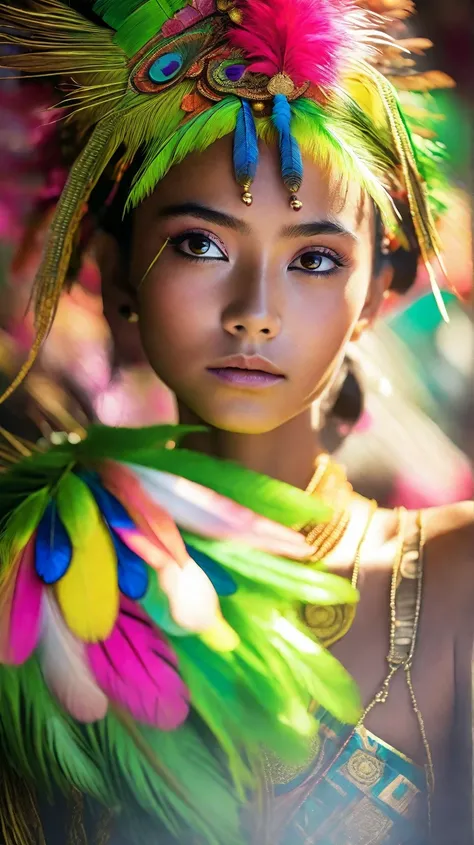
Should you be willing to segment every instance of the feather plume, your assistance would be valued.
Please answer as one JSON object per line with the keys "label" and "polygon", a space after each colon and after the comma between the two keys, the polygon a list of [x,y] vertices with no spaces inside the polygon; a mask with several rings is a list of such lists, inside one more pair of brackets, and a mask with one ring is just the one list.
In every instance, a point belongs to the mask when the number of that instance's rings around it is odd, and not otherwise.
{"label": "feather plume", "polygon": [[10,612],[9,622],[8,663],[15,665],[20,665],[27,661],[36,648],[40,637],[42,613],[43,586],[35,571],[34,565],[35,553],[34,539],[31,538],[22,554],[17,571]]}
{"label": "feather plume", "polygon": [[270,78],[279,73],[285,73],[298,87],[306,82],[323,87],[335,85],[347,64],[365,56],[363,37],[367,25],[367,15],[350,0],[258,0],[241,0],[240,6],[243,16],[242,24],[231,31],[229,38],[232,44],[241,51],[251,60],[250,71],[264,74]]}
{"label": "feather plume", "polygon": [[43,625],[40,652],[40,660],[43,673],[49,687],[68,714],[81,723],[90,723],[104,718],[108,708],[107,696],[98,688],[87,663],[85,646],[68,629],[51,592],[45,592]]}
{"label": "feather plume", "polygon": [[164,24],[186,5],[187,0],[95,0],[94,9],[112,28],[116,30],[115,41],[124,51],[130,57],[134,56],[145,44],[159,33]]}
{"label": "feather plume", "polygon": [[56,498],[58,511],[71,540],[73,551],[73,557],[69,570],[56,586],[58,601],[68,626],[78,638],[87,642],[96,642],[107,638],[111,633],[117,617],[119,601],[117,578],[117,564],[114,546],[96,503],[88,488],[80,478],[70,473],[59,482]]}
{"label": "feather plume", "polygon": [[135,525],[129,514],[118,500],[103,488],[97,475],[90,473],[80,475],[93,494],[103,517],[109,528],[117,557],[118,567],[118,582],[120,591],[131,600],[140,600],[145,595],[149,582],[149,575],[147,566],[141,557],[121,539],[120,533],[129,538],[133,535],[138,533]]}
{"label": "feather plume", "polygon": [[240,110],[237,117],[237,121],[234,135],[233,158],[236,181],[240,186],[248,189],[255,179],[258,163],[259,155],[257,134],[253,114],[248,101],[242,99]]}
{"label": "feather plume", "polygon": [[135,451],[130,448],[123,450],[121,458],[125,463],[156,470],[194,482],[225,497],[242,506],[275,522],[287,526],[298,526],[302,527],[311,521],[327,520],[332,513],[330,509],[316,499],[289,485],[251,471],[231,462],[181,448]]}
{"label": "feather plume", "polygon": [[66,574],[72,559],[72,548],[69,536],[57,512],[56,504],[53,499],[48,505],[38,528],[36,536],[36,549],[35,566],[37,574],[45,584],[51,585],[56,583]]}
{"label": "feather plume", "polygon": [[211,634],[215,630],[219,629],[223,642],[229,646],[235,643],[235,637],[230,634],[221,617],[217,594],[208,577],[189,557],[180,534],[171,516],[146,493],[137,474],[119,463],[105,462],[101,469],[101,476],[105,485],[131,513],[140,532],[133,532],[126,529],[116,529],[116,534],[136,553],[145,559],[149,565],[157,569],[160,587],[167,596],[172,616],[176,623],[188,631]]}
{"label": "feather plume", "polygon": [[111,700],[124,708],[140,721],[163,730],[174,730],[186,720],[189,711],[188,692],[178,673],[176,657],[164,638],[135,603],[122,597],[120,613],[115,627],[109,639],[103,643],[87,647],[87,654],[90,665],[100,686]]}
{"label": "feather plume", "polygon": [[178,164],[192,152],[199,152],[204,150],[216,141],[232,132],[235,128],[237,117],[240,107],[240,100],[236,97],[230,96],[225,98],[210,109],[183,123],[179,126],[167,137],[161,133],[159,138],[150,144],[144,163],[138,175],[129,197],[128,206],[135,207],[147,196],[151,193],[158,183],[174,164]]}
{"label": "feather plume", "polygon": [[290,529],[259,516],[249,509],[242,507],[231,499],[220,495],[211,489],[174,475],[134,465],[129,466],[140,481],[141,486],[155,503],[164,508],[181,528],[209,537],[219,539],[234,539],[253,547],[263,549],[269,552],[296,559],[308,559],[310,551],[302,535]]}
{"label": "feather plume", "polygon": [[290,105],[286,96],[277,93],[274,98],[274,104],[272,114],[272,118],[278,133],[282,175],[283,180],[285,185],[291,193],[297,193],[301,187],[303,175],[303,165],[301,153],[297,142],[292,134],[291,127],[292,114]]}

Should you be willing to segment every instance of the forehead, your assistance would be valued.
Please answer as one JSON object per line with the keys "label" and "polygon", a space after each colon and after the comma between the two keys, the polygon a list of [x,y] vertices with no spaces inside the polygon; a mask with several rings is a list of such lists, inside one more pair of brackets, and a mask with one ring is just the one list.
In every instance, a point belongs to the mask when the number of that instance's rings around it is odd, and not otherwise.
{"label": "forehead", "polygon": [[232,137],[227,136],[200,153],[192,153],[179,164],[174,166],[159,184],[153,193],[138,210],[140,217],[154,215],[160,208],[171,204],[198,203],[227,213],[246,220],[252,229],[279,228],[308,220],[333,220],[360,237],[372,234],[373,204],[355,180],[350,183],[340,177],[338,173],[323,166],[308,157],[304,157],[304,172],[303,185],[297,196],[303,203],[303,208],[298,214],[290,208],[288,192],[283,183],[277,146],[260,142],[260,158],[256,178],[251,189],[254,199],[252,206],[247,208],[241,201],[242,188],[236,183],[232,162]]}

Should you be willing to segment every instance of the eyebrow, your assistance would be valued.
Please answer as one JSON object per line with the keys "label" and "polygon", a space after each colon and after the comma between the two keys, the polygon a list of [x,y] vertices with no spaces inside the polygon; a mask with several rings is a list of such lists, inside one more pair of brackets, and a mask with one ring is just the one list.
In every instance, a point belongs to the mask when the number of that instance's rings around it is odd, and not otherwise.
{"label": "eyebrow", "polygon": [[249,225],[242,220],[226,213],[195,203],[190,202],[181,204],[169,205],[161,209],[158,214],[159,218],[164,218],[190,216],[196,217],[201,219],[238,232],[242,234],[249,234],[251,230]]}
{"label": "eyebrow", "polygon": [[282,237],[290,238],[307,237],[312,237],[320,235],[337,235],[349,237],[356,241],[358,240],[357,236],[352,232],[337,222],[329,220],[319,221],[297,224],[285,227],[281,233]]}
{"label": "eyebrow", "polygon": [[[179,204],[174,204],[163,207],[157,214],[161,218],[192,216],[237,232],[241,234],[251,234],[251,228],[245,221],[223,212],[194,202],[186,202]],[[310,237],[321,235],[334,235],[345,236],[357,240],[356,235],[337,222],[328,219],[323,220],[287,226],[282,229],[281,236],[287,238]]]}

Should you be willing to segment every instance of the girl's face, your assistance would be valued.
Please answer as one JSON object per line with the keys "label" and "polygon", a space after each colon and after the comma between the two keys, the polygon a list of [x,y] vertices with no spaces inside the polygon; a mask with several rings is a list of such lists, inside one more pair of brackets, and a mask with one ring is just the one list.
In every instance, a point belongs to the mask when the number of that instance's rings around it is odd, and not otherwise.
{"label": "girl's face", "polygon": [[[257,178],[253,186],[254,203],[249,209],[242,203],[232,170],[232,139],[226,138],[172,169],[153,194],[135,213],[130,279],[137,298],[140,331],[147,357],[160,378],[174,391],[180,401],[205,423],[228,431],[251,434],[267,433],[303,412],[323,393],[337,372],[347,344],[375,314],[382,294],[382,282],[372,277],[374,246],[374,223],[372,205],[354,184],[342,195],[328,175],[310,160],[306,161],[303,187],[299,194],[304,206],[297,215],[290,207],[288,193],[282,184],[277,149],[262,146]],[[140,285],[162,244],[169,237],[169,244]]]}

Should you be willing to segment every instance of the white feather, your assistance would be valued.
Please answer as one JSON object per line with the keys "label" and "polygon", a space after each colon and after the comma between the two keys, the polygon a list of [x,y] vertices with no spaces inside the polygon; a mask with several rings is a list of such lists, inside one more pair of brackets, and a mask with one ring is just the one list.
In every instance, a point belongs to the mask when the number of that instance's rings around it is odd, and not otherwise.
{"label": "white feather", "polygon": [[80,723],[91,723],[105,718],[108,706],[108,699],[98,687],[88,666],[84,644],[77,639],[67,627],[52,593],[45,591],[42,636],[40,647],[40,657],[42,669],[46,682],[65,710]]}

